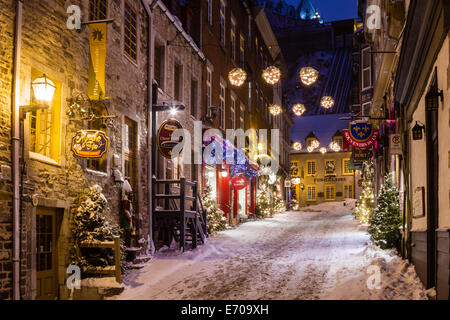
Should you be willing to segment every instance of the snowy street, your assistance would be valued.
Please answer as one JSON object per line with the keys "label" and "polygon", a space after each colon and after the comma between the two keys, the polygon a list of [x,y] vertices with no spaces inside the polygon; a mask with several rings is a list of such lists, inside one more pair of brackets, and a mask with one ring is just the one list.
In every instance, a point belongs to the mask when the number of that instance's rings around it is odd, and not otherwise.
{"label": "snowy street", "polygon": [[[351,214],[349,207],[339,203],[327,203],[306,209],[308,211],[284,213],[264,220],[247,222],[234,229],[221,232],[210,237],[206,245],[201,246],[196,250],[180,254],[175,251],[158,252],[142,269],[133,271],[125,278],[126,289],[117,299],[289,299],[426,299],[426,295],[415,273],[414,268],[392,254],[369,245],[369,238],[364,226],[358,225]],[[381,289],[370,290],[366,284],[369,276],[366,269],[372,264],[379,266],[381,271]]]}

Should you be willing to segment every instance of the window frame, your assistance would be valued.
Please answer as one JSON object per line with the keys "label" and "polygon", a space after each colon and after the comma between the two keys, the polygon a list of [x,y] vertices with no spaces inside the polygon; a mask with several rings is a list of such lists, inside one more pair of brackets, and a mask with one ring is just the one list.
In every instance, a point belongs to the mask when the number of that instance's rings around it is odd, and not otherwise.
{"label": "window frame", "polygon": [[[306,186],[306,201],[309,202],[316,202],[317,200],[317,185],[315,184],[311,184]],[[310,196],[309,188],[314,188],[314,199],[310,199],[309,194]]]}
{"label": "window frame", "polygon": [[245,130],[245,106],[241,101],[240,104],[240,111],[239,124],[241,129]]}
{"label": "window frame", "polygon": [[[324,176],[332,176],[337,174],[337,169],[336,167],[337,163],[336,159],[324,159]],[[329,162],[333,162],[334,166],[334,169],[332,173],[327,172],[327,163]]]}
{"label": "window frame", "polygon": [[[365,90],[373,87],[372,72],[372,58],[370,54],[371,48],[369,45],[368,47],[362,48],[361,51],[361,86],[363,91]],[[367,67],[364,67],[365,60],[364,59],[365,54],[363,54],[367,51],[369,51],[369,62]],[[367,71],[369,74],[369,85],[365,86],[364,76]]]}
{"label": "window frame", "polygon": [[[137,64],[138,60],[138,50],[139,52],[138,43],[139,35],[138,20],[138,16],[137,11],[134,7],[128,0],[124,0],[123,11],[123,34],[122,38],[123,42],[123,46],[122,46],[124,54],[129,60],[135,64]],[[134,12],[135,18],[135,35],[136,39],[135,44],[135,53],[136,57],[134,59],[126,49],[127,42],[126,39],[126,31],[127,27],[126,14],[125,14],[127,5],[130,9],[130,14]],[[130,30],[130,44],[131,42],[131,28]],[[130,51],[131,49],[131,43],[130,45]],[[131,19],[130,22],[131,24]]]}
{"label": "window frame", "polygon": [[219,27],[220,25],[219,36],[220,43],[224,48],[226,45],[226,7],[227,5],[225,0],[218,0],[220,1],[219,6]]}
{"label": "window frame", "polygon": [[230,99],[230,128],[234,130],[235,128],[236,130],[236,108],[237,98],[235,94],[233,93],[232,92]]}
{"label": "window frame", "polygon": [[354,174],[354,170],[350,170],[349,168],[349,172],[346,172],[345,167],[345,163],[347,160],[349,164],[348,167],[349,167],[351,160],[350,158],[343,158],[342,161],[342,175],[347,176],[353,175]]}
{"label": "window frame", "polygon": [[[335,201],[336,199],[336,184],[325,184],[324,187],[324,200],[327,201]],[[332,198],[328,198],[328,187],[334,188],[333,189],[333,196]]]}
{"label": "window frame", "polygon": [[[94,21],[107,19],[108,15],[108,8],[109,10],[108,0],[89,0],[89,4],[88,11],[89,21]],[[102,12],[100,12],[100,9],[102,2],[105,9],[104,13]],[[92,13],[91,8],[92,10],[92,6],[94,6],[96,11],[95,13]],[[102,13],[105,15],[103,16],[102,17]]]}
{"label": "window frame", "polygon": [[[222,80],[220,83],[219,100],[219,104],[220,116],[219,120],[220,122],[219,126],[221,129],[225,129],[226,127],[226,112],[225,114],[226,106],[226,86]],[[223,96],[222,94],[223,91]]]}
{"label": "window frame", "polygon": [[237,49],[236,42],[236,19],[232,16],[231,15],[230,26],[230,43],[231,59],[234,61],[236,61],[236,47]]}
{"label": "window frame", "polygon": [[213,26],[213,16],[212,12],[213,0],[207,0],[207,23],[209,26]]}
{"label": "window frame", "polygon": [[213,73],[212,69],[208,66],[206,68],[206,82],[205,80],[206,86],[206,107],[209,108],[212,104],[212,81]]}
{"label": "window frame", "polygon": [[[306,163],[306,176],[308,177],[312,177],[316,175],[317,175],[317,160],[307,160]],[[309,163],[314,163],[314,173],[309,173]]]}
{"label": "window frame", "polygon": [[[173,95],[174,99],[178,101],[183,102],[183,94],[184,90],[183,86],[184,80],[184,67],[182,63],[177,59],[174,60],[173,69]],[[180,73],[178,77],[176,76],[177,68],[178,67],[179,67]],[[177,93],[177,88],[176,84],[178,84],[178,91]]]}
{"label": "window frame", "polygon": [[192,75],[191,78],[190,97],[190,115],[195,118],[198,116],[198,101],[199,83],[197,79],[197,78]]}
{"label": "window frame", "polygon": [[[350,199],[354,198],[354,185],[352,184],[343,184],[342,195],[343,193],[343,199]],[[351,187],[351,194],[349,198],[345,197],[346,194],[345,189],[347,187]]]}

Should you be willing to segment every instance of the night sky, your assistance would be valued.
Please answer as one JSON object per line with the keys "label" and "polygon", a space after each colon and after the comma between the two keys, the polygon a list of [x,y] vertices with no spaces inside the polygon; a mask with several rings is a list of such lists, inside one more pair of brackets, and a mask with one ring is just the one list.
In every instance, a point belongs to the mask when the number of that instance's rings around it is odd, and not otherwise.
{"label": "night sky", "polygon": [[357,18],[357,0],[311,0],[311,3],[317,8],[319,12],[322,16],[325,22],[327,22],[346,19]]}

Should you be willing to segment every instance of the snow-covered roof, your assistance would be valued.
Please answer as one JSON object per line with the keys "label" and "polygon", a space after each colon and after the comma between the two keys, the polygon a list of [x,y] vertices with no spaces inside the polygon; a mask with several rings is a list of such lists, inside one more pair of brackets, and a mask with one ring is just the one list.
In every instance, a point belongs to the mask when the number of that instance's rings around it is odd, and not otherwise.
{"label": "snow-covered roof", "polygon": [[349,120],[340,120],[340,118],[348,118],[351,114],[331,114],[329,115],[324,115],[308,116],[298,117],[294,119],[294,125],[291,129],[291,139],[295,142],[301,142],[303,147],[302,152],[307,152],[305,146],[306,141],[305,140],[308,135],[312,132],[316,136],[320,143],[320,147],[327,147],[327,148],[333,137],[339,130],[342,134],[342,130],[349,128]]}

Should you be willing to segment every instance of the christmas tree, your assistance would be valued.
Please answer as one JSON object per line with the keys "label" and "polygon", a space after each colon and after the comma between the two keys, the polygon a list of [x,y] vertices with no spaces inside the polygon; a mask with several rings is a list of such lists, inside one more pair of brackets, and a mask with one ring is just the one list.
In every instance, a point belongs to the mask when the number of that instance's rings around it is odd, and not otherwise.
{"label": "christmas tree", "polygon": [[263,182],[261,182],[257,191],[257,198],[255,212],[255,216],[261,218],[263,218],[268,217],[273,215],[273,204],[270,199],[270,192],[267,183]]}
{"label": "christmas tree", "polygon": [[372,213],[374,205],[373,180],[374,175],[373,172],[373,164],[370,160],[363,163],[363,171],[362,180],[363,178],[362,186],[363,190],[357,202],[354,212],[354,214],[359,222],[363,224],[367,224]]}
{"label": "christmas tree", "polygon": [[393,181],[393,175],[390,173],[385,176],[384,182],[381,188],[378,199],[378,204],[369,220],[369,225],[368,232],[370,233],[372,241],[383,249],[394,248],[399,248],[400,240],[401,238],[400,229],[402,222],[402,218],[400,217],[399,196],[398,190]]}
{"label": "christmas tree", "polygon": [[218,208],[216,202],[213,197],[211,187],[208,185],[206,185],[202,199],[203,205],[207,212],[207,223],[208,233],[212,233],[226,229],[227,225],[227,220],[225,216],[223,211]]}
{"label": "christmas tree", "polygon": [[272,200],[273,206],[273,211],[275,214],[279,214],[285,212],[286,210],[286,206],[284,200],[283,200],[281,192],[274,186],[273,191],[272,189],[272,194],[273,202]]}
{"label": "christmas tree", "polygon": [[[72,224],[72,231],[74,242],[74,246],[72,252],[72,263],[82,267],[103,267],[109,265],[113,265],[113,255],[110,249],[92,248],[78,248],[82,241],[113,241],[115,236],[120,236],[121,232],[119,226],[108,219],[107,214],[109,210],[107,200],[101,192],[101,186],[95,185],[91,187],[81,196],[79,204],[72,212],[73,219]],[[124,253],[122,246],[121,254],[122,258]]]}

